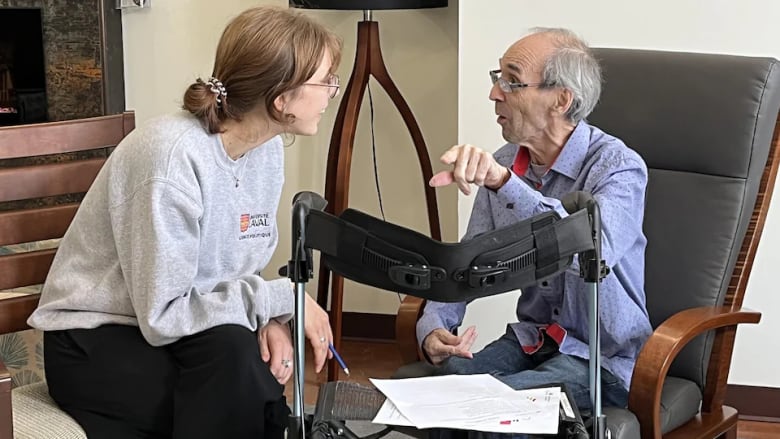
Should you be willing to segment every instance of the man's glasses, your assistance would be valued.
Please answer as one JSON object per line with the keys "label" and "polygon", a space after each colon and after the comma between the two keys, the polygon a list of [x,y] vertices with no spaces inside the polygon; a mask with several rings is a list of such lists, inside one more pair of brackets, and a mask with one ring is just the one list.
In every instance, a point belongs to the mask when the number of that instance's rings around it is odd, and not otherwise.
{"label": "man's glasses", "polygon": [[502,92],[507,93],[512,93],[515,89],[531,87],[538,87],[543,88],[548,87],[552,87],[556,84],[542,82],[538,83],[534,83],[510,82],[501,77],[502,70],[492,70],[489,72],[491,80],[493,84],[497,84]]}
{"label": "man's glasses", "polygon": [[302,85],[309,85],[325,87],[329,87],[329,98],[333,99],[338,96],[340,89],[340,80],[338,76],[334,74],[330,74],[327,79],[327,83],[323,84],[324,83],[305,83]]}

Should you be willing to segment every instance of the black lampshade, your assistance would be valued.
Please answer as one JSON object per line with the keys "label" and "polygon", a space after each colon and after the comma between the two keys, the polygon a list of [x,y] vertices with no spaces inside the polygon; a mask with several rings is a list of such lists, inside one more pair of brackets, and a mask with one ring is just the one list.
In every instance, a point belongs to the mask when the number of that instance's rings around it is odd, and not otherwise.
{"label": "black lampshade", "polygon": [[445,7],[449,4],[447,0],[289,0],[289,6],[294,7],[312,9],[354,10],[378,10],[401,9],[416,9]]}

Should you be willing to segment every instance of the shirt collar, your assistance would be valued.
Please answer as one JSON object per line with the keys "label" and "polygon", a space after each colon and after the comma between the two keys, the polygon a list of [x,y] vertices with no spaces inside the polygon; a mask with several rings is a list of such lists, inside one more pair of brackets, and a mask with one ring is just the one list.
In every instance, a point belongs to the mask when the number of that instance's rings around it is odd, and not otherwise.
{"label": "shirt collar", "polygon": [[[556,159],[550,169],[551,170],[564,175],[572,179],[576,179],[579,174],[588,153],[590,132],[588,124],[581,120],[577,125]],[[525,176],[530,164],[530,156],[527,148],[519,146],[512,168],[516,175]]]}
{"label": "shirt collar", "polygon": [[572,179],[576,179],[579,174],[586,159],[589,148],[590,130],[588,124],[581,120],[577,125],[559,154],[552,166],[551,170],[564,175]]}

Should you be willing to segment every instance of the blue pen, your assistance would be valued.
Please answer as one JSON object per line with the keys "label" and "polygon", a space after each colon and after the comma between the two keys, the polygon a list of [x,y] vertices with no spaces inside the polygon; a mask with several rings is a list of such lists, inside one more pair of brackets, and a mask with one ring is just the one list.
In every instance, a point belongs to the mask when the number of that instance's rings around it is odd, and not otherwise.
{"label": "blue pen", "polygon": [[347,375],[349,376],[350,374],[349,370],[343,360],[339,354],[336,350],[332,343],[330,343],[329,346],[329,350],[332,352],[333,356],[339,364]]}

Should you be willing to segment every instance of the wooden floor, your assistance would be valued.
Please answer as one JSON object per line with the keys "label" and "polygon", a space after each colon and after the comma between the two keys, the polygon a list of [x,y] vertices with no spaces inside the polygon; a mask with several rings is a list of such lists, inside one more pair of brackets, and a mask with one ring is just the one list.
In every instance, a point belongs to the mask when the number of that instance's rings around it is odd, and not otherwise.
{"label": "wooden floor", "polygon": [[[340,352],[350,371],[351,376],[342,375],[338,378],[343,381],[351,381],[369,385],[368,378],[388,378],[402,363],[396,345],[392,343],[364,342],[359,341],[345,341]],[[780,438],[780,423],[739,421],[738,428],[738,439],[773,439]],[[306,380],[304,391],[304,399],[306,404],[312,405],[316,403],[317,393],[320,385],[326,381],[326,373],[315,374],[310,361],[312,357],[311,353],[307,351]],[[292,379],[286,387],[287,400],[292,402]]]}

